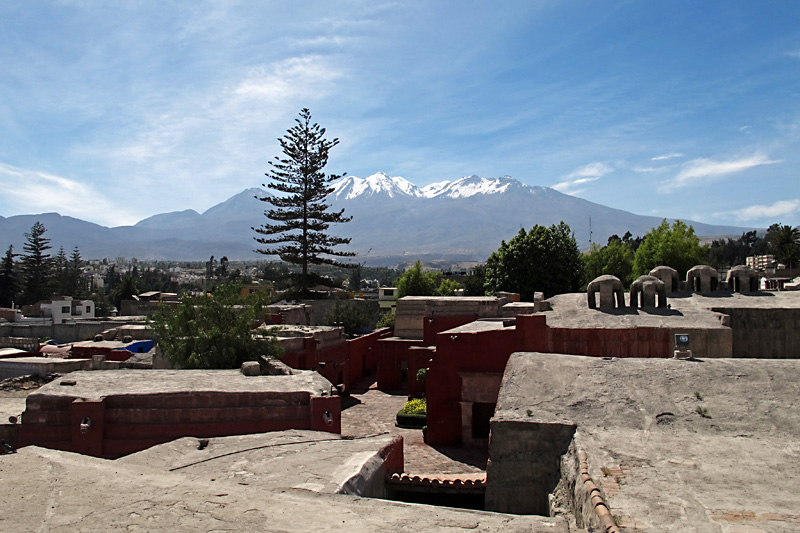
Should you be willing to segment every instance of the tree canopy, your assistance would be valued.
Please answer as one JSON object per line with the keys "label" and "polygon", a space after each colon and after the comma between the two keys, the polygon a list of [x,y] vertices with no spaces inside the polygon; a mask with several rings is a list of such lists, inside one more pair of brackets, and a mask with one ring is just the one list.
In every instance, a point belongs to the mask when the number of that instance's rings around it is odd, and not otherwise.
{"label": "tree canopy", "polygon": [[633,278],[647,274],[656,266],[667,265],[678,271],[678,275],[683,279],[687,271],[694,266],[705,262],[706,249],[701,246],[692,226],[687,226],[684,222],[677,220],[670,226],[665,218],[660,225],[647,233],[635,253],[633,267]]}
{"label": "tree canopy", "polygon": [[775,255],[775,259],[778,263],[782,263],[790,268],[794,265],[800,264],[800,227],[793,227],[789,225],[773,224],[768,230],[766,238],[769,244],[770,251]]}
{"label": "tree canopy", "polygon": [[18,280],[14,260],[17,255],[13,251],[13,246],[9,246],[0,264],[0,307],[4,307],[9,308],[16,300],[18,288]]}
{"label": "tree canopy", "polygon": [[506,291],[519,293],[523,301],[533,301],[535,292],[543,292],[546,299],[556,294],[578,291],[584,278],[584,268],[580,253],[571,230],[563,221],[558,224],[547,227],[536,225],[527,232],[523,229],[507,243],[502,241],[500,248],[489,257],[486,264],[486,287],[489,292]]}
{"label": "tree canopy", "polygon": [[587,283],[601,275],[608,274],[618,277],[627,287],[633,281],[631,278],[634,255],[632,248],[629,244],[614,236],[609,239],[607,246],[603,247],[593,243],[588,253],[583,255],[586,272],[586,279]]}
{"label": "tree canopy", "polygon": [[49,294],[49,288],[52,260],[46,251],[50,249],[50,239],[43,237],[46,230],[45,226],[37,221],[32,227],[30,232],[24,234],[26,241],[23,246],[24,253],[21,262],[23,277],[23,303],[33,303],[46,299]]}
{"label": "tree canopy", "polygon": [[269,162],[272,168],[266,175],[271,179],[264,187],[277,191],[280,195],[259,198],[273,207],[264,213],[271,222],[252,228],[258,235],[255,240],[266,247],[255,250],[266,255],[277,255],[286,262],[301,265],[302,271],[298,279],[299,289],[306,290],[311,284],[309,265],[325,264],[346,267],[352,266],[338,261],[334,257],[351,257],[356,253],[337,250],[336,246],[350,243],[350,239],[334,236],[327,232],[331,224],[348,222],[352,217],[344,217],[344,209],[332,212],[325,199],[333,190],[330,183],[342,176],[325,174],[323,170],[327,164],[330,149],[338,144],[339,139],[325,140],[325,129],[312,122],[310,110],[303,108],[296,123],[279,141],[284,156]]}
{"label": "tree canopy", "polygon": [[253,330],[263,315],[263,308],[268,303],[261,292],[257,292],[245,297],[240,296],[241,286],[236,284],[224,284],[216,287],[213,293],[196,296],[185,295],[180,304],[173,308],[163,308],[154,315],[152,324],[154,335],[165,357],[177,367],[191,369],[210,369],[239,368],[244,361],[256,360],[260,355],[275,356],[280,352],[274,337],[258,335]]}
{"label": "tree canopy", "polygon": [[434,272],[424,272],[420,261],[418,259],[413,266],[405,271],[397,281],[397,286],[396,297],[399,298],[406,296],[431,296],[435,294],[436,288],[437,274]]}
{"label": "tree canopy", "polygon": [[717,269],[724,269],[739,265],[745,265],[747,256],[755,256],[767,254],[767,242],[765,238],[759,237],[757,231],[753,230],[742,234],[739,238],[735,240],[730,238],[726,239],[713,240],[710,245],[707,252],[708,264]]}

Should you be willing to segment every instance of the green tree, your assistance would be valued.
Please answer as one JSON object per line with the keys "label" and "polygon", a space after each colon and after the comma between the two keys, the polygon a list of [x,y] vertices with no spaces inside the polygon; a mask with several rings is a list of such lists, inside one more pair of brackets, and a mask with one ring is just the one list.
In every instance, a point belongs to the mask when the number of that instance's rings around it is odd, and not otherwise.
{"label": "green tree", "polygon": [[66,254],[62,245],[52,263],[51,288],[51,293],[61,296],[72,296],[68,291],[69,279],[68,260]]}
{"label": "green tree", "polygon": [[23,246],[24,253],[21,260],[21,265],[23,284],[23,290],[22,299],[23,303],[31,304],[46,299],[49,294],[48,290],[52,267],[52,260],[46,251],[50,249],[50,239],[43,236],[46,231],[45,226],[37,221],[32,227],[30,232],[24,234],[26,241]]}
{"label": "green tree", "polygon": [[601,247],[595,243],[591,247],[589,252],[583,255],[587,283],[601,275],[608,274],[616,276],[627,286],[632,282],[631,275],[634,256],[631,246],[617,237],[611,236],[606,247]]}
{"label": "green tree", "polygon": [[800,227],[793,227],[789,225],[773,224],[769,229],[766,236],[770,249],[775,256],[775,260],[791,268],[800,262]]}
{"label": "green tree", "polygon": [[0,307],[10,308],[15,301],[17,296],[18,286],[18,279],[16,270],[15,259],[18,255],[13,253],[13,246],[10,245],[0,264]]}
{"label": "green tree", "polygon": [[665,218],[660,225],[646,234],[634,257],[633,274],[634,278],[648,273],[657,266],[665,265],[677,269],[679,277],[684,278],[687,271],[694,266],[705,262],[706,249],[700,246],[699,239],[695,234],[692,226],[687,226],[684,222],[677,220],[670,226]]}
{"label": "green tree", "polygon": [[418,259],[413,266],[404,272],[398,280],[397,285],[396,298],[401,298],[405,296],[433,296],[437,288],[437,274],[433,272],[423,272],[421,263]]}
{"label": "green tree", "polygon": [[273,336],[265,333],[260,334],[253,330],[264,313],[264,307],[269,303],[263,294],[256,292],[245,297],[240,296],[241,284],[221,284],[216,287],[211,295],[184,296],[180,304],[173,308],[163,308],[153,316],[152,325],[154,335],[163,354],[176,367],[191,369],[212,369],[239,368],[243,362],[256,360],[260,355],[277,356],[280,350]]}
{"label": "green tree", "polygon": [[338,326],[343,327],[345,334],[351,337],[355,335],[366,333],[373,329],[374,318],[365,305],[361,305],[356,302],[350,302],[338,301],[325,313],[324,320],[324,324],[328,326]]}
{"label": "green tree", "polygon": [[447,279],[442,279],[441,283],[440,283],[438,288],[435,290],[434,294],[438,296],[454,296],[456,290],[460,289],[461,287],[459,283],[453,280]]}
{"label": "green tree", "polygon": [[105,292],[99,292],[90,294],[90,299],[94,301],[95,307],[95,316],[100,318],[107,317],[110,315],[112,308],[112,304]]}
{"label": "green tree", "polygon": [[279,141],[284,157],[270,161],[271,169],[267,175],[271,181],[265,186],[282,194],[275,196],[267,196],[259,198],[273,207],[264,213],[273,223],[267,223],[252,229],[262,237],[254,237],[257,242],[268,247],[256,249],[260,253],[267,255],[278,255],[281,259],[290,263],[301,265],[301,272],[297,279],[298,290],[307,291],[314,281],[308,266],[324,264],[345,267],[357,266],[339,262],[334,257],[351,257],[356,254],[335,249],[338,245],[348,244],[351,239],[333,236],[326,232],[331,224],[348,222],[352,218],[343,216],[345,210],[331,211],[324,199],[334,190],[329,184],[342,176],[325,174],[323,170],[327,164],[330,149],[338,144],[338,139],[326,140],[324,136],[326,130],[315,123],[311,123],[310,110],[303,108],[296,124]]}
{"label": "green tree", "polygon": [[547,227],[536,225],[527,232],[523,229],[507,243],[502,241],[500,248],[489,257],[486,264],[486,287],[489,292],[507,291],[519,293],[523,301],[533,301],[535,292],[543,292],[546,299],[556,294],[578,291],[584,278],[584,266],[572,232],[567,224],[563,222]]}
{"label": "green tree", "polygon": [[67,282],[67,294],[68,294],[76,298],[83,298],[86,293],[86,285],[82,268],[84,265],[80,252],[77,246],[75,246],[69,260],[67,267],[68,271]]}
{"label": "green tree", "polygon": [[478,265],[472,268],[464,278],[463,283],[466,296],[485,296],[486,292],[485,286],[486,274],[486,267],[483,263],[482,265]]}
{"label": "green tree", "polygon": [[120,310],[122,300],[131,300],[134,295],[138,295],[140,291],[140,286],[138,277],[135,270],[132,271],[123,275],[118,283],[111,292],[111,297],[115,306]]}
{"label": "green tree", "polygon": [[752,256],[763,255],[767,253],[767,243],[766,238],[758,236],[757,230],[743,233],[742,236],[735,240],[729,238],[725,239],[714,240],[709,246],[707,252],[707,258],[708,264],[717,269],[726,269],[733,266],[745,264],[747,256]]}

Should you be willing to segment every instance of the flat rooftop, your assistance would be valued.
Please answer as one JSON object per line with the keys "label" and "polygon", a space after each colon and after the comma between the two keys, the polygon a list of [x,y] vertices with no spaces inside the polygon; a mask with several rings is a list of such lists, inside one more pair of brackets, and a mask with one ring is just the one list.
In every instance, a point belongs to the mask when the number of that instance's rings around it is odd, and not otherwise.
{"label": "flat rooftop", "polygon": [[[629,308],[611,309],[588,309],[586,293],[573,293],[554,296],[548,300],[551,304],[553,310],[545,312],[548,326],[562,328],[607,328],[656,327],[677,328],[687,326],[713,329],[724,328],[720,321],[720,314],[711,310],[729,308],[800,309],[800,291],[786,291],[782,292],[763,292],[747,294],[721,292],[710,295],[703,295],[686,292],[673,293],[666,298],[670,309],[661,308],[633,309]],[[629,296],[626,292],[625,298],[627,306]]]}
{"label": "flat rooftop", "polygon": [[369,462],[388,441],[389,437],[343,440],[332,434],[301,431],[285,432],[209,439],[208,447],[198,451],[198,439],[185,438],[113,461],[34,447],[23,448],[16,454],[3,456],[1,469],[4,483],[15,489],[0,491],[0,523],[4,532],[43,530],[55,532],[136,530],[155,531],[347,531],[356,533],[379,531],[487,531],[553,533],[569,533],[564,519],[511,515],[404,503],[334,493],[357,471],[369,471]]}
{"label": "flat rooftop", "polygon": [[505,421],[578,424],[574,442],[587,453],[590,476],[603,491],[612,514],[631,531],[643,530],[664,532],[705,531],[791,532],[800,530],[800,498],[797,493],[800,473],[800,360],[709,359],[703,360],[651,359],[611,359],[540,353],[514,353],[508,362],[494,420]]}
{"label": "flat rooftop", "polygon": [[28,396],[29,401],[44,397],[78,397],[88,399],[100,399],[111,396],[122,395],[183,393],[188,392],[234,392],[239,393],[256,392],[307,392],[317,396],[330,393],[330,383],[316,372],[302,371],[292,375],[264,376],[245,376],[238,370],[147,370],[123,369],[121,370],[78,371],[50,382]]}

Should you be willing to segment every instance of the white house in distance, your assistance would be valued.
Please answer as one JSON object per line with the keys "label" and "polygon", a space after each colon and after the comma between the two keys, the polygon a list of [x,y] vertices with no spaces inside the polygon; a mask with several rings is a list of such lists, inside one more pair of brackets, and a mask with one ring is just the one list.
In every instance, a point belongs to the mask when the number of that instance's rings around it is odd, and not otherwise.
{"label": "white house in distance", "polygon": [[397,288],[395,287],[380,287],[379,290],[378,300],[381,311],[391,310],[393,313],[396,306],[396,299],[395,299]]}
{"label": "white house in distance", "polygon": [[42,316],[51,318],[54,324],[64,323],[76,319],[95,318],[95,305],[93,300],[74,300],[70,297],[65,297],[62,299],[56,299],[47,301],[43,301],[38,304]]}

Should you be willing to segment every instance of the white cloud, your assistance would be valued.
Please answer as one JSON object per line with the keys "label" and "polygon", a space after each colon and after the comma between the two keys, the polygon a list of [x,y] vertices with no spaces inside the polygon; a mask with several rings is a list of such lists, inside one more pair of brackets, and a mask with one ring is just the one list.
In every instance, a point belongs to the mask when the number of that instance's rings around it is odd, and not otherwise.
{"label": "white cloud", "polygon": [[653,161],[658,161],[671,159],[675,158],[684,157],[684,154],[680,153],[670,153],[659,156],[653,157],[650,159]]}
{"label": "white cloud", "polygon": [[303,56],[286,59],[271,65],[251,69],[247,78],[240,83],[233,92],[238,96],[276,101],[286,100],[296,97],[316,94],[323,84],[342,77],[342,73],[332,68],[324,62],[322,56]]}
{"label": "white cloud", "polygon": [[26,169],[0,163],[0,187],[9,203],[5,210],[14,214],[35,214],[47,212],[54,212],[111,226],[135,223],[137,221],[120,219],[121,213],[116,205],[103,196],[101,192],[78,181],[44,172]]}
{"label": "white cloud", "polygon": [[764,154],[756,154],[751,156],[725,161],[718,161],[702,158],[691,160],[682,165],[683,169],[671,180],[661,188],[662,192],[667,192],[677,189],[692,186],[701,182],[715,180],[722,176],[742,171],[759,166],[779,163],[783,160],[771,160]]}
{"label": "white cloud", "polygon": [[765,219],[773,221],[782,217],[800,214],[800,199],[793,199],[789,200],[781,200],[769,205],[754,205],[737,210],[725,212],[715,213],[715,217],[733,216],[740,221],[748,221]]}
{"label": "white cloud", "polygon": [[595,162],[584,166],[563,177],[562,181],[550,187],[554,189],[566,194],[574,195],[583,192],[585,188],[579,188],[579,186],[598,180],[603,176],[613,171],[613,168],[606,164],[601,162]]}

